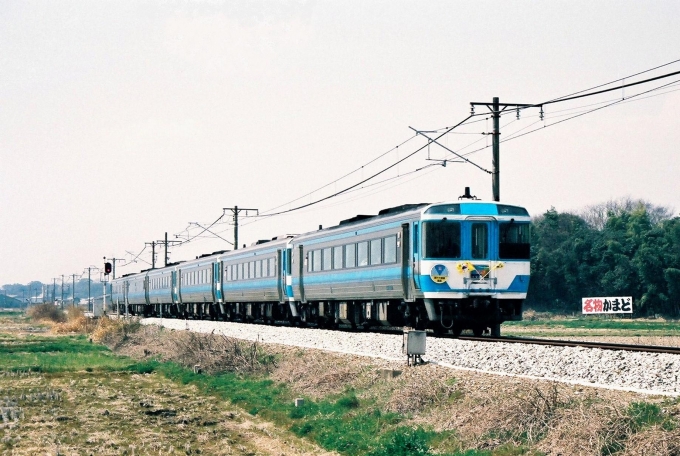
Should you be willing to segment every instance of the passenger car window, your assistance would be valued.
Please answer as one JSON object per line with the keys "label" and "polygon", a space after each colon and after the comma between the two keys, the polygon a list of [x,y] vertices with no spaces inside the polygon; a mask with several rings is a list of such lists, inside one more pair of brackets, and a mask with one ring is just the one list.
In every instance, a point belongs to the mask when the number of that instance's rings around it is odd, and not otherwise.
{"label": "passenger car window", "polygon": [[384,238],[384,263],[395,263],[397,260],[397,243],[396,236],[390,236]]}
{"label": "passenger car window", "polygon": [[343,256],[342,252],[343,250],[342,246],[335,246],[337,247],[333,247],[333,269],[342,269],[343,265]]}
{"label": "passenger car window", "polygon": [[364,241],[357,244],[357,262],[359,267],[367,266],[369,258],[368,257],[368,242]]}
{"label": "passenger car window", "polygon": [[356,266],[356,244],[352,243],[344,246],[345,258],[345,268],[352,268]]}
{"label": "passenger car window", "polygon": [[323,249],[323,270],[330,270],[332,267],[332,250],[330,247],[328,248]]}
{"label": "passenger car window", "polygon": [[370,264],[373,265],[382,264],[382,239],[375,239],[370,241]]}
{"label": "passenger car window", "polygon": [[311,253],[313,253],[313,271],[318,272],[316,271],[321,271],[322,266],[321,257],[321,250],[315,250]]}

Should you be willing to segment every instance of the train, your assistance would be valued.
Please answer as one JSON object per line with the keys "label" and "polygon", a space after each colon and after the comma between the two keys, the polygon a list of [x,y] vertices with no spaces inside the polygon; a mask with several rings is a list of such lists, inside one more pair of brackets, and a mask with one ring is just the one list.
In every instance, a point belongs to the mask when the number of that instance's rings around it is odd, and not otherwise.
{"label": "train", "polygon": [[407,204],[382,210],[376,215],[357,215],[334,226],[298,235],[281,235],[268,240],[260,240],[242,249],[219,251],[197,257],[193,260],[169,264],[112,280],[112,306],[120,314],[150,317],[217,320],[336,328],[407,327],[458,336],[467,330],[478,336],[487,333],[499,337],[502,322],[521,320],[530,277],[530,215],[524,207],[476,200],[459,200],[439,203]]}

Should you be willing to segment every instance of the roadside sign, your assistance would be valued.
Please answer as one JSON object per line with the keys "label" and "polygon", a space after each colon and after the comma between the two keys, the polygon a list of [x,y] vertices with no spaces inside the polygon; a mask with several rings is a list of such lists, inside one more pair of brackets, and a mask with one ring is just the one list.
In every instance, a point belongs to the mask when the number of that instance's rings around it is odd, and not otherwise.
{"label": "roadside sign", "polygon": [[590,297],[586,298],[582,298],[582,314],[604,314],[633,313],[633,302],[632,297]]}

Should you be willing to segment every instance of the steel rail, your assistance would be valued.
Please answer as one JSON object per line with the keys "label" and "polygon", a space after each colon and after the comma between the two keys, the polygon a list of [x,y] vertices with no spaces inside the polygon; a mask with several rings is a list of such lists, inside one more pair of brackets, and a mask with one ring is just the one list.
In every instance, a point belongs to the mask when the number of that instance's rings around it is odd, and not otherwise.
{"label": "steel rail", "polygon": [[459,336],[460,340],[488,342],[518,343],[556,346],[573,347],[598,348],[596,349],[626,351],[643,352],[674,354],[680,354],[680,347],[644,345],[610,343],[604,342],[581,341],[559,340],[534,338],[512,337],[506,336],[498,337],[480,336],[482,337],[466,336]]}

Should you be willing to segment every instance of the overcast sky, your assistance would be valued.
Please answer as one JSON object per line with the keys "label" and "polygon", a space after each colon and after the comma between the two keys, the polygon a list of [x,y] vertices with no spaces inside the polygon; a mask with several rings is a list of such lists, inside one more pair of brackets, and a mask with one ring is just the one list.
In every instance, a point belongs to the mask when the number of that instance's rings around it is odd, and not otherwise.
{"label": "overcast sky", "polygon": [[[103,256],[122,258],[117,275],[146,268],[152,257],[149,246],[133,264],[122,266],[167,231],[171,240],[199,234],[196,222],[204,227],[221,217],[223,208],[237,206],[265,210],[308,203],[348,187],[402,158],[425,144],[408,127],[431,130],[456,124],[469,114],[471,101],[538,103],[630,75],[680,58],[680,1],[588,1],[376,2],[344,1],[128,1],[0,1],[0,284],[41,280],[81,272],[89,265],[101,266]],[[567,103],[546,106],[543,122],[535,109],[502,118],[502,139],[543,126],[548,127],[501,145],[501,201],[526,206],[535,216],[552,207],[564,211],[627,196],[680,210],[680,93],[678,85],[550,127],[589,104],[619,99],[680,79],[676,78]],[[405,174],[436,162],[426,159],[456,157],[432,145],[375,179],[383,182],[284,216],[242,220],[240,243],[329,226],[348,217],[406,203],[456,200],[466,185],[481,199],[492,199],[490,176],[472,165],[451,163]],[[481,117],[441,139],[447,147],[465,154],[490,144],[491,122]],[[225,239],[200,237],[170,252],[172,262],[228,247],[233,237],[229,214],[210,229]],[[486,169],[491,169],[489,147],[466,157]],[[676,63],[625,82],[680,70]]]}

